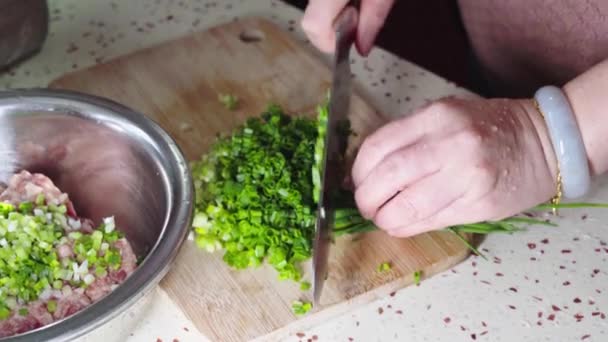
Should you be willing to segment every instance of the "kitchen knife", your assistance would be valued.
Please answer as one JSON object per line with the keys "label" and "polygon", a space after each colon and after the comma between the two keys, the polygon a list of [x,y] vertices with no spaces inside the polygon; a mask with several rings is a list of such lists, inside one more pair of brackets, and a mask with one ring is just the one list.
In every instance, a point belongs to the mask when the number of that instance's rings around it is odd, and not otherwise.
{"label": "kitchen knife", "polygon": [[340,187],[344,179],[343,168],[343,157],[347,143],[347,136],[338,133],[337,131],[344,121],[348,119],[351,89],[351,76],[349,54],[356,35],[358,11],[356,7],[349,6],[344,9],[336,20],[335,30],[336,34],[335,52],[333,70],[333,77],[328,106],[328,118],[326,124],[325,148],[320,171],[321,181],[321,193],[319,197],[315,230],[315,238],[313,244],[313,302],[315,307],[319,302],[324,283],[328,274],[328,266],[329,250],[331,242],[331,233],[333,229],[335,208],[332,198]]}

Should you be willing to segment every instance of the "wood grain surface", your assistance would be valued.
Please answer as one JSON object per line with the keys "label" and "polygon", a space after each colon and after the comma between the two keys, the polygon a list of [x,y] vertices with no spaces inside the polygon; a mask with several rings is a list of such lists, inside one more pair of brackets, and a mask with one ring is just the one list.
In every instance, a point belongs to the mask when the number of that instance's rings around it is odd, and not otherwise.
{"label": "wood grain surface", "polygon": [[[257,115],[271,103],[276,103],[292,114],[315,115],[315,106],[323,100],[331,80],[330,68],[314,56],[308,48],[297,43],[290,35],[269,22],[258,18],[247,18],[193,34],[118,58],[93,67],[68,74],[51,83],[51,87],[75,90],[113,99],[148,115],[172,135],[189,160],[199,159],[219,132],[228,132],[250,116]],[[198,249],[192,241],[186,241],[173,268],[160,285],[206,337],[214,341],[276,340],[285,335],[323,321],[413,283],[415,271],[422,271],[423,279],[457,264],[468,255],[468,249],[454,236],[445,232],[434,232],[406,239],[391,238],[381,231],[361,235],[339,238],[331,249],[329,273],[320,306],[302,317],[295,316],[290,308],[293,300],[312,300],[312,291],[301,291],[298,284],[278,280],[276,271],[266,266],[254,270],[234,271],[222,261],[222,252],[210,254]],[[351,154],[367,134],[388,120],[368,105],[358,94],[352,98],[350,115],[353,129],[359,134],[351,142]],[[218,94],[236,94],[240,100],[237,110],[229,111],[218,100]],[[392,262],[392,269],[387,272],[377,272],[377,266],[383,262]],[[302,266],[307,279],[311,279],[310,262]]]}

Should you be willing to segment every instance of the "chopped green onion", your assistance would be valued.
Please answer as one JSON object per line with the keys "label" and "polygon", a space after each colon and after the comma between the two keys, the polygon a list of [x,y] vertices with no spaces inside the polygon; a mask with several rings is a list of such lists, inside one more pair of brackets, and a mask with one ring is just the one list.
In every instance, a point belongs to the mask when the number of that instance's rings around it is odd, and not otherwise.
{"label": "chopped green onion", "polygon": [[83,279],[83,281],[86,285],[90,285],[91,284],[94,282],[95,278],[94,276],[90,274],[86,274]]}
{"label": "chopped green onion", "polygon": [[297,300],[292,302],[292,311],[297,315],[304,315],[309,312],[312,308],[312,303],[308,302],[304,302]]}
{"label": "chopped green onion", "polygon": [[384,262],[380,264],[377,269],[379,273],[380,272],[383,272],[391,270],[391,264],[388,262]]}
{"label": "chopped green onion", "polygon": [[[38,196],[34,202],[25,202],[16,207],[6,203],[0,203],[0,320],[10,317],[12,307],[21,315],[27,315],[25,308],[17,309],[17,300],[21,304],[27,304],[38,299],[43,292],[52,289],[61,290],[66,282],[74,286],[87,286],[94,282],[95,276],[89,273],[89,269],[95,269],[95,273],[102,277],[107,275],[106,267],[120,268],[121,262],[120,252],[109,245],[123,236],[116,228],[113,218],[106,218],[103,224],[90,234],[79,232],[65,232],[68,220],[65,206],[45,205],[44,196]],[[56,248],[65,248],[72,245],[73,257],[65,257],[60,261]],[[49,301],[47,307],[51,313],[56,307],[55,301]]]}
{"label": "chopped green onion", "polygon": [[19,204],[19,211],[20,211],[25,214],[26,213],[28,213],[32,211],[34,206],[33,205],[31,202],[23,202]]}
{"label": "chopped green onion", "polygon": [[238,103],[238,97],[234,95],[230,94],[218,94],[218,99],[227,109],[231,110],[235,109]]}
{"label": "chopped green onion", "polygon": [[417,284],[417,287],[420,283],[422,272],[423,271],[415,271],[414,274],[414,282],[416,286]]}
{"label": "chopped green onion", "polygon": [[104,277],[108,274],[106,269],[98,266],[95,270],[95,275],[100,278]]}
{"label": "chopped green onion", "polygon": [[4,202],[0,202],[0,214],[2,214],[4,216],[13,211],[14,211],[14,207],[12,204]]}
{"label": "chopped green onion", "polygon": [[310,282],[304,281],[300,283],[300,289],[303,291],[309,290],[311,286]]}
{"label": "chopped green onion", "polygon": [[9,308],[3,305],[1,305],[0,308],[0,320],[1,320],[5,319],[9,317],[11,312]]}
{"label": "chopped green onion", "polygon": [[73,240],[79,240],[82,236],[83,234],[80,232],[72,232],[68,234],[68,237]]}
{"label": "chopped green onion", "polygon": [[55,280],[53,283],[53,288],[58,289],[62,289],[63,286],[63,282],[60,280]]}
{"label": "chopped green onion", "polygon": [[106,234],[109,234],[113,232],[115,228],[115,226],[114,217],[113,217],[104,218],[104,221],[105,228],[104,229]]}
{"label": "chopped green onion", "polygon": [[49,300],[47,303],[47,309],[49,313],[54,313],[56,311],[57,307],[57,302],[54,300]]}

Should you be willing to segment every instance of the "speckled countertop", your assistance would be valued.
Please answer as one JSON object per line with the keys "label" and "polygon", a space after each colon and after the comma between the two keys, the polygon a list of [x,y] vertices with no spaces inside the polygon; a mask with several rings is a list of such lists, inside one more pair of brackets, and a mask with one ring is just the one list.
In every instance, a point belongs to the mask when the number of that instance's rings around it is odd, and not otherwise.
{"label": "speckled countertop", "polygon": [[[490,261],[473,256],[454,268],[432,278],[313,328],[293,335],[287,341],[526,341],[608,341],[607,325],[608,303],[607,261],[608,247],[607,212],[599,210],[564,210],[557,222],[559,227],[536,227],[516,235],[497,235],[488,237],[480,246]],[[45,86],[51,80],[67,71],[85,67],[140,48],[227,21],[239,16],[258,15],[275,21],[305,42],[298,24],[301,12],[278,1],[262,0],[250,1],[90,0],[50,0],[52,22],[49,37],[41,53],[8,73],[0,74],[0,89]],[[381,50],[375,50],[367,60],[355,56],[354,69],[358,83],[371,101],[379,110],[396,116],[405,114],[428,101],[447,95],[466,96],[470,93],[408,62],[397,58]],[[147,315],[130,335],[129,341],[201,341],[205,340],[168,299],[162,291],[157,290]],[[602,180],[588,200],[607,201],[608,188]]]}

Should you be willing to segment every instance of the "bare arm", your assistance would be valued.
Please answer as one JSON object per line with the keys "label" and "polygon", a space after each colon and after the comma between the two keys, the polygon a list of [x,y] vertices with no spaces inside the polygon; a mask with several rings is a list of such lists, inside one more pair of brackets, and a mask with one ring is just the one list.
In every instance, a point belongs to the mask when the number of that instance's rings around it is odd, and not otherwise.
{"label": "bare arm", "polygon": [[590,164],[592,175],[596,176],[605,173],[608,169],[608,59],[607,59],[572,80],[565,85],[563,89],[570,102],[577,119],[577,122],[581,131]]}

